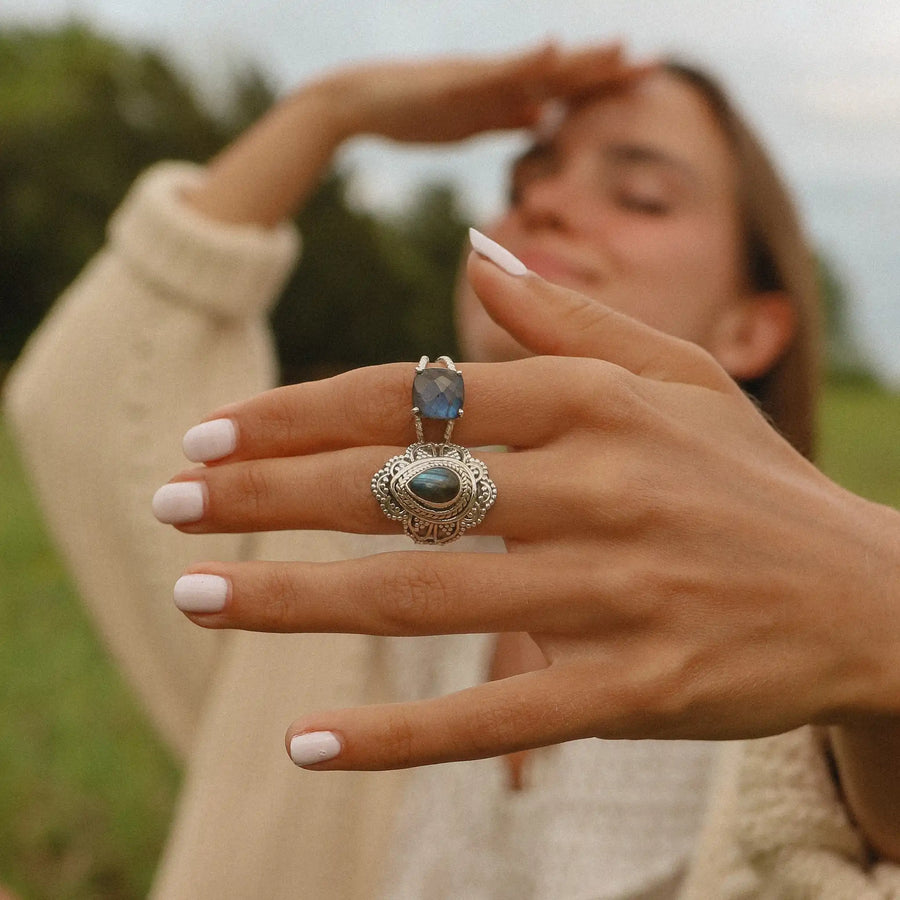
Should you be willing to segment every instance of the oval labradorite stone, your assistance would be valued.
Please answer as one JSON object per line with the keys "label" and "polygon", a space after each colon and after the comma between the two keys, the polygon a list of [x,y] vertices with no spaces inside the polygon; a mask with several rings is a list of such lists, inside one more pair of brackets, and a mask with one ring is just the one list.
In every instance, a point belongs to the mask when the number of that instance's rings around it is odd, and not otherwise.
{"label": "oval labradorite stone", "polygon": [[408,483],[408,490],[425,503],[444,504],[452,502],[458,495],[461,487],[458,475],[451,469],[441,466],[435,466],[417,474]]}

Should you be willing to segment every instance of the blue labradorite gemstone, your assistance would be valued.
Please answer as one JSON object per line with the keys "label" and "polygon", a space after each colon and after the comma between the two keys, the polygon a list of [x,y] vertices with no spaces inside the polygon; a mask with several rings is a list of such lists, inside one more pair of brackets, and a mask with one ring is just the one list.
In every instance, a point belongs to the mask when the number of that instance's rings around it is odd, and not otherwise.
{"label": "blue labradorite gemstone", "polygon": [[463,379],[461,373],[438,367],[430,367],[416,374],[414,381],[412,395],[413,406],[418,408],[423,418],[447,420],[457,418],[463,405],[464,395]]}
{"label": "blue labradorite gemstone", "polygon": [[458,475],[450,469],[440,466],[436,466],[419,473],[408,482],[408,490],[422,500],[428,503],[445,504],[454,500],[459,493],[461,485]]}

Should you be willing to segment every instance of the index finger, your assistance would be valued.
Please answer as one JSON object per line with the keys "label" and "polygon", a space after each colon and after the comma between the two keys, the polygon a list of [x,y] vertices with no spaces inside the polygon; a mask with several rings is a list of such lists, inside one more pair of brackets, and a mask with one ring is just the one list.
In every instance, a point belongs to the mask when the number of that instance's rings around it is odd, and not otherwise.
{"label": "index finger", "polygon": [[[195,462],[231,461],[308,454],[360,446],[409,444],[416,440],[413,415],[412,388],[416,370],[414,362],[357,369],[328,379],[277,388],[217,411],[185,434],[184,453]],[[472,447],[503,445],[523,448],[541,446],[570,427],[575,417],[583,421],[585,409],[593,416],[612,414],[622,375],[607,364],[593,360],[544,357],[494,364],[460,364],[465,386],[464,416],[456,421],[451,440]],[[442,441],[446,422],[425,419],[425,440]],[[600,403],[605,395],[609,413]]]}
{"label": "index finger", "polygon": [[469,257],[467,269],[470,283],[490,317],[528,349],[536,353],[606,359],[640,376],[654,380],[692,384],[727,392],[740,392],[735,383],[709,353],[694,343],[669,335],[609,307],[592,297],[551,283],[532,272],[510,252],[480,232],[470,229],[470,238],[474,251]]}

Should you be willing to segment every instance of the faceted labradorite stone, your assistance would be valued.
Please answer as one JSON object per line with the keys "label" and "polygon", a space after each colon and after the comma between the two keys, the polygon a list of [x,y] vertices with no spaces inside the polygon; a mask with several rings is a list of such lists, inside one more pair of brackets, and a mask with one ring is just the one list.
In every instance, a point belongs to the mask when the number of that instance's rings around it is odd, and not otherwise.
{"label": "faceted labradorite stone", "polygon": [[440,466],[435,466],[424,471],[413,477],[408,483],[408,488],[411,493],[427,503],[442,504],[449,503],[455,499],[459,493],[461,485],[458,475],[451,469]]}
{"label": "faceted labradorite stone", "polygon": [[457,418],[463,405],[464,395],[463,379],[461,373],[438,367],[430,367],[416,374],[414,381],[412,395],[413,406],[418,408],[423,418],[447,420]]}

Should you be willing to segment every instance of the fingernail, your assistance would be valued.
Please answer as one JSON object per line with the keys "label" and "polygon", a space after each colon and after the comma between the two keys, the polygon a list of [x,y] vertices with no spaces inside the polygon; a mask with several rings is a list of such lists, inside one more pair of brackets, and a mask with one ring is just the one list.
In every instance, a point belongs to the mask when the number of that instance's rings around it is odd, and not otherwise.
{"label": "fingernail", "polygon": [[205,462],[219,459],[228,455],[234,451],[237,441],[236,429],[233,422],[229,419],[216,419],[202,423],[191,428],[186,432],[183,438],[183,450],[186,457],[190,460],[196,462]]}
{"label": "fingernail", "polygon": [[173,593],[175,606],[183,612],[206,613],[220,612],[225,606],[228,594],[229,584],[227,580],[220,576],[209,574],[190,574],[180,577],[175,584]]}
{"label": "fingernail", "polygon": [[469,228],[469,235],[470,243],[475,251],[492,262],[512,276],[522,276],[528,272],[527,267],[515,256],[503,247],[474,228]]}
{"label": "fingernail", "polygon": [[195,522],[202,518],[204,511],[205,499],[203,486],[200,482],[192,481],[169,483],[158,489],[153,498],[152,503],[153,513],[158,520],[165,524],[185,524]]}
{"label": "fingernail", "polygon": [[331,732],[324,731],[322,732],[311,732],[294,736],[290,742],[290,755],[293,762],[299,766],[306,766],[328,761],[338,756],[342,748],[339,739]]}

